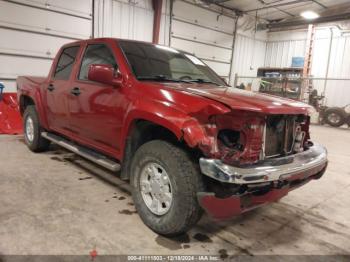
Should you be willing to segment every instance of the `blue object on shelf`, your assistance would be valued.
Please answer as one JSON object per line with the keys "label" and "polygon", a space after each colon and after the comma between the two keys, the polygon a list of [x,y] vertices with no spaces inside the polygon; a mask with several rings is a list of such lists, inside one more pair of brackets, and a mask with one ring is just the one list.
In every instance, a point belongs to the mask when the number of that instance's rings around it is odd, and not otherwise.
{"label": "blue object on shelf", "polygon": [[304,57],[292,57],[292,67],[296,67],[301,68],[304,66]]}
{"label": "blue object on shelf", "polygon": [[5,87],[1,82],[0,84],[0,102],[2,99],[3,90]]}

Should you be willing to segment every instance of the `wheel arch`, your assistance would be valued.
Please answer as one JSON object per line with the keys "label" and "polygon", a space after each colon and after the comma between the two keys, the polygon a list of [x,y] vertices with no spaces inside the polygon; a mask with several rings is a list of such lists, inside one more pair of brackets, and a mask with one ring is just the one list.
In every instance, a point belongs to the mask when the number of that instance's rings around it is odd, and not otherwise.
{"label": "wheel arch", "polygon": [[123,163],[121,175],[122,179],[129,179],[130,175],[129,172],[131,161],[133,155],[139,147],[149,141],[158,139],[167,141],[175,144],[177,143],[181,143],[182,140],[181,129],[179,133],[174,132],[170,124],[165,124],[158,121],[151,120],[146,118],[134,118],[128,126],[127,132],[123,135],[124,139],[123,140],[124,144],[122,148],[124,148],[122,163]]}
{"label": "wheel arch", "polygon": [[34,98],[33,100],[30,96],[26,95],[21,95],[19,101],[20,103],[19,104],[21,116],[23,116],[24,113],[26,108],[30,105],[34,105],[35,106]]}
{"label": "wheel arch", "polygon": [[[147,117],[144,115],[143,117],[135,118],[131,121],[130,121],[122,138],[123,145],[122,168],[121,178],[127,180],[130,176],[130,166],[132,157],[138,148],[145,143],[157,139],[166,141],[188,150],[194,157],[202,154],[196,146],[188,142],[188,134],[194,129],[188,130],[188,123],[193,122],[189,116],[179,117],[175,119],[170,117],[168,119],[150,115],[152,117]],[[197,139],[201,139],[200,135]]]}
{"label": "wheel arch", "polygon": [[25,109],[29,106],[35,106],[35,108],[38,114],[40,123],[45,129],[48,129],[48,125],[46,115],[44,108],[44,106],[42,103],[43,101],[39,92],[36,92],[32,93],[24,93],[20,95],[19,102],[19,107],[21,116],[23,116]]}

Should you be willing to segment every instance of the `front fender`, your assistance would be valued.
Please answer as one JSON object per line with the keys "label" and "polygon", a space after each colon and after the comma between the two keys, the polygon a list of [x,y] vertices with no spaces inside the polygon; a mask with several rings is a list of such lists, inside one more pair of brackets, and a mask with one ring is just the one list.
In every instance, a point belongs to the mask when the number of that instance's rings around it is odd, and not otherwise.
{"label": "front fender", "polygon": [[124,129],[123,128],[120,142],[121,148],[125,148],[125,141],[133,127],[135,120],[146,120],[163,127],[171,131],[176,136],[178,140],[184,140],[189,147],[199,147],[205,153],[211,150],[210,145],[212,145],[212,138],[207,131],[206,125],[208,125],[210,116],[219,113],[218,109],[214,108],[210,105],[205,106],[202,110],[197,111],[195,115],[191,113],[184,112],[178,109],[172,104],[168,102],[142,100],[131,106],[127,112],[123,125]]}
{"label": "front fender", "polygon": [[145,101],[140,102],[131,106],[128,110],[124,121],[120,144],[121,144],[121,148],[124,148],[126,139],[132,129],[134,124],[136,120],[145,120],[164,127],[171,131],[180,141],[183,135],[181,129],[184,123],[188,118],[188,116],[180,111],[173,108],[166,103],[157,102],[153,101],[151,105]]}

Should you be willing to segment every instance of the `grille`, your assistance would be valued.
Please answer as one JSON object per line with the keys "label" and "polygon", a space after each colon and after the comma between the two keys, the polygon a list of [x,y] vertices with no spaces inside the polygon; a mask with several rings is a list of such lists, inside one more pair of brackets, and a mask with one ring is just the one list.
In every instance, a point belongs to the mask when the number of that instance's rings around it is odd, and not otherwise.
{"label": "grille", "polygon": [[265,157],[268,158],[284,155],[286,155],[292,152],[294,142],[295,126],[295,117],[286,115],[275,115],[273,116],[269,116],[266,121],[265,140]]}

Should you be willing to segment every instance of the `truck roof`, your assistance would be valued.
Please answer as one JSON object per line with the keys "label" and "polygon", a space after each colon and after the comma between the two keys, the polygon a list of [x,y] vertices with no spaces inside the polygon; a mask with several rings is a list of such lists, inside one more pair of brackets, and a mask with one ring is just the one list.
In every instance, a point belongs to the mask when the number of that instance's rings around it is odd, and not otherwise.
{"label": "truck roof", "polygon": [[76,41],[67,43],[68,44],[63,45],[63,47],[80,44],[85,43],[87,43],[99,41],[108,41],[112,40],[117,41],[122,41],[137,42],[150,44],[154,44],[154,43],[143,41],[127,39],[117,38],[106,37],[102,37],[100,38],[93,38],[89,39],[81,40]]}

